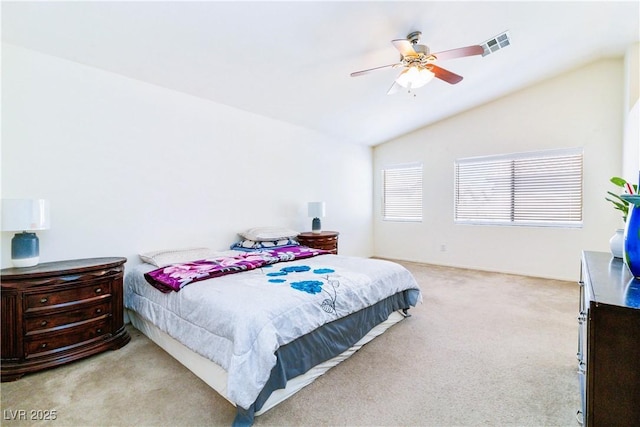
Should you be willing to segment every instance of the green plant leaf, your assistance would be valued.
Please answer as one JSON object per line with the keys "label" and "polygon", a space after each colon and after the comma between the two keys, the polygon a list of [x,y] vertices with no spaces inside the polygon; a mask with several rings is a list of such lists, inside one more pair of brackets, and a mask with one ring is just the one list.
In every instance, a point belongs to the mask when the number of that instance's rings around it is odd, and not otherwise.
{"label": "green plant leaf", "polygon": [[614,204],[614,208],[620,210],[627,211],[628,209],[628,207],[622,204],[608,198],[606,198],[606,199]]}
{"label": "green plant leaf", "polygon": [[[614,209],[621,211],[623,215],[623,221],[626,223],[629,210],[629,202],[623,199],[617,194],[611,191],[607,191],[607,194],[613,198],[605,197],[605,200],[609,201],[614,205]],[[627,182],[626,180],[620,177],[610,177],[610,182],[619,187],[623,188]],[[635,194],[638,194],[638,185],[632,184],[633,189]]]}
{"label": "green plant leaf", "polygon": [[624,187],[625,183],[628,182],[624,179],[619,177],[612,177],[610,180],[613,184],[619,187]]}
{"label": "green plant leaf", "polygon": [[[608,194],[616,199],[620,203],[626,205],[624,206],[628,206],[628,202],[627,201],[622,199],[619,195],[610,191],[607,191],[607,195]],[[607,198],[607,200],[608,200],[615,203],[614,201]]]}

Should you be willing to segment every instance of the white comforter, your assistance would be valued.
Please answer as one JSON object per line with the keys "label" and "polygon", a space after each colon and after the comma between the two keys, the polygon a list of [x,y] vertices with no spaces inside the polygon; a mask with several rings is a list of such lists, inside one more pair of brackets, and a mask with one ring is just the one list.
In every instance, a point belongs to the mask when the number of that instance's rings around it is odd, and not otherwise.
{"label": "white comforter", "polygon": [[[152,322],[162,330],[194,351],[215,362],[228,372],[227,394],[239,407],[248,408],[253,403],[264,386],[276,361],[275,351],[281,346],[327,323],[371,305],[400,291],[419,288],[413,277],[404,267],[389,261],[331,255],[322,255],[317,257],[275,264],[261,269],[228,275],[191,284],[178,292],[162,293],[147,283],[142,274],[157,267],[147,264],[136,265],[125,278],[125,306]],[[281,269],[293,266],[309,267],[309,271],[284,273]],[[314,294],[291,287],[296,282],[298,288],[321,290]]]}

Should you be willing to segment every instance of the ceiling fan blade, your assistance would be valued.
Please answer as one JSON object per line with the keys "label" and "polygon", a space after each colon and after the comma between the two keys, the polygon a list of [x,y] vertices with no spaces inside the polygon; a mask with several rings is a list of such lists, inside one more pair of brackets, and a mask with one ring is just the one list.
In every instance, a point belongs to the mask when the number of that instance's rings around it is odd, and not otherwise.
{"label": "ceiling fan blade", "polygon": [[435,77],[440,79],[448,83],[452,84],[456,84],[463,80],[463,77],[452,72],[437,66],[433,64],[430,64],[426,67],[435,74]]}
{"label": "ceiling fan blade", "polygon": [[471,46],[463,47],[435,53],[431,54],[439,60],[445,60],[468,56],[481,55],[483,54],[484,50],[481,46],[477,45],[473,45]]}
{"label": "ceiling fan blade", "polygon": [[401,86],[399,85],[394,81],[392,85],[387,92],[387,95],[391,95],[397,93]]}
{"label": "ceiling fan blade", "polygon": [[381,69],[398,66],[399,65],[401,65],[401,63],[394,63],[396,64],[391,64],[372,68],[351,73],[350,76],[353,77],[360,76],[368,73],[374,71]]}
{"label": "ceiling fan blade", "polygon": [[418,56],[412,45],[410,41],[406,39],[399,39],[397,40],[392,40],[392,43],[396,49],[400,52],[403,57],[413,57]]}

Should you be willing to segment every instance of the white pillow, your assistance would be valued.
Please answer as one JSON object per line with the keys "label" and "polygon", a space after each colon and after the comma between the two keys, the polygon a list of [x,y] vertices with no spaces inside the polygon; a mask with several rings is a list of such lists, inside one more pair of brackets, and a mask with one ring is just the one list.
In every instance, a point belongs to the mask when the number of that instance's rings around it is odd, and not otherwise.
{"label": "white pillow", "polygon": [[163,267],[172,264],[181,263],[209,258],[212,258],[223,255],[230,251],[216,251],[209,248],[185,248],[181,249],[161,250],[138,254],[143,262],[159,267]]}
{"label": "white pillow", "polygon": [[300,233],[296,231],[288,228],[280,227],[255,227],[239,233],[238,234],[246,240],[259,241],[273,241],[295,237]]}

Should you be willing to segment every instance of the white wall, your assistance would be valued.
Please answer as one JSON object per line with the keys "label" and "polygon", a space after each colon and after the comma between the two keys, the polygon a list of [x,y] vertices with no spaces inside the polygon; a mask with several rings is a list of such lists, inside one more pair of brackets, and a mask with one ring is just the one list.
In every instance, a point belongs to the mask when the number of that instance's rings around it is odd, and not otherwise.
{"label": "white wall", "polygon": [[[376,147],[374,153],[374,252],[376,256],[430,263],[570,280],[578,279],[580,254],[583,249],[608,251],[608,241],[615,229],[624,226],[620,216],[604,199],[606,191],[610,189],[609,178],[621,172],[623,113],[623,63],[621,59],[601,61],[562,75]],[[584,226],[580,229],[567,229],[457,225],[453,221],[453,161],[458,158],[569,147],[584,147]],[[424,218],[422,223],[398,223],[382,221],[380,170],[389,164],[423,161],[424,167]]]}
{"label": "white wall", "polygon": [[[367,256],[372,254],[371,173],[371,149],[341,142],[294,126],[201,99],[4,43],[2,57],[2,198],[50,198],[52,229],[39,232],[41,262],[99,256],[123,256],[138,264],[137,253],[149,250],[200,245],[223,250],[236,240],[236,232],[253,226],[282,225],[302,231],[310,229],[311,219],[306,217],[306,201],[325,200],[328,215],[323,221],[323,229],[340,231],[339,249],[341,254]],[[10,266],[10,232],[2,232],[2,267]]]}
{"label": "white wall", "polygon": [[639,178],[640,162],[640,50],[640,43],[636,43],[627,49],[624,62],[625,89],[624,98],[624,135],[622,177],[631,182],[637,183]]}

